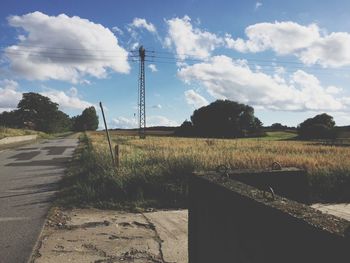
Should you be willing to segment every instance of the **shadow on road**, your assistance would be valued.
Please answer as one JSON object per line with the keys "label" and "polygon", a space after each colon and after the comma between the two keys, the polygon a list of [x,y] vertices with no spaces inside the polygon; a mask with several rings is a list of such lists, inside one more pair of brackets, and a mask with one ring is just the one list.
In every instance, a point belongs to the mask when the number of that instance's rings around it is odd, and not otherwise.
{"label": "shadow on road", "polygon": [[39,160],[28,162],[18,162],[6,164],[6,166],[56,166],[58,167],[63,166],[68,162],[70,158],[68,157],[61,157],[57,158],[54,158],[50,160]]}

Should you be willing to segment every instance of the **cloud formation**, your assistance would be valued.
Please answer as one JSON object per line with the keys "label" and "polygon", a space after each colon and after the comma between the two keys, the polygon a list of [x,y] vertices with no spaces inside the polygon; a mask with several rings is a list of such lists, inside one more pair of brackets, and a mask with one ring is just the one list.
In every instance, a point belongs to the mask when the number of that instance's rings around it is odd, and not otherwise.
{"label": "cloud formation", "polygon": [[320,37],[318,25],[314,24],[303,26],[293,22],[276,22],[274,23],[260,23],[248,26],[245,30],[245,33],[248,39],[246,40],[239,38],[235,40],[229,35],[226,36],[225,40],[228,47],[241,52],[261,52],[270,49],[281,55],[288,54],[310,46],[315,41]]}
{"label": "cloud formation", "polygon": [[208,58],[213,50],[219,46],[223,44],[223,40],[219,37],[212,33],[196,28],[192,26],[190,17],[185,16],[181,18],[176,17],[165,21],[168,26],[168,33],[165,39],[165,45],[170,48],[175,48],[176,55],[181,59],[185,59],[189,57],[193,57],[203,59]]}
{"label": "cloud formation", "polygon": [[256,2],[255,6],[255,10],[258,10],[263,4],[260,2]]}
{"label": "cloud formation", "polygon": [[155,26],[151,23],[146,21],[146,19],[140,18],[134,18],[133,23],[132,21],[131,26],[137,28],[141,28],[145,29],[150,32],[152,33],[156,33],[157,31]]}
{"label": "cloud formation", "polygon": [[21,100],[22,96],[22,92],[18,91],[18,83],[15,81],[6,79],[1,81],[0,82],[0,112],[13,110],[13,109],[17,107],[19,101]]}
{"label": "cloud formation", "polygon": [[270,110],[299,111],[313,111],[320,110],[335,111],[344,110],[347,106],[343,101],[334,96],[334,88],[323,87],[316,77],[301,70],[297,70],[287,78],[283,78],[279,75],[268,75],[264,73],[252,71],[244,61],[237,61],[225,56],[215,56],[208,62],[198,63],[194,65],[184,67],[179,70],[178,75],[182,80],[189,84],[194,81],[203,85],[209,93],[216,99],[228,99]]}
{"label": "cloud formation", "polygon": [[18,36],[19,42],[15,45],[10,46],[5,49],[5,55],[9,62],[11,70],[15,73],[30,80],[46,80],[50,79],[68,81],[73,83],[78,82],[85,76],[92,76],[98,78],[105,78],[108,70],[120,73],[128,73],[130,69],[128,62],[128,52],[120,46],[116,37],[108,28],[77,16],[70,17],[64,14],[56,16],[49,16],[38,11],[21,16],[10,16],[8,19],[9,25],[15,28],[21,29],[25,33]]}
{"label": "cloud formation", "polygon": [[259,23],[249,26],[245,29],[246,39],[239,38],[235,39],[228,33],[225,38],[226,47],[242,52],[253,52],[253,53],[271,50],[275,52],[279,55],[294,55],[300,59],[304,64],[311,65],[318,64],[324,67],[340,67],[350,65],[350,34],[346,32],[335,32],[328,34],[322,34],[320,28],[315,24],[311,24],[306,26],[290,21],[285,22]]}
{"label": "cloud formation", "polygon": [[88,107],[93,106],[97,107],[94,104],[79,98],[78,91],[75,87],[72,87],[67,93],[63,91],[54,89],[47,89],[44,91],[40,93],[40,94],[49,98],[54,102],[59,104],[60,109],[64,110],[68,109],[83,110]]}
{"label": "cloud formation", "polygon": [[207,100],[199,94],[192,89],[191,89],[184,92],[186,101],[189,105],[196,107],[194,108],[199,108],[203,106],[205,106],[209,104]]}
{"label": "cloud formation", "polygon": [[152,72],[157,72],[158,70],[155,64],[149,64],[148,67],[148,69],[149,67]]}
{"label": "cloud formation", "polygon": [[[121,116],[113,119],[112,120],[110,124],[111,128],[120,128],[125,129],[136,128],[138,127],[138,123],[136,118],[129,118]],[[169,119],[164,116],[156,115],[152,116],[148,116],[146,122],[147,120],[147,127],[158,126],[178,126],[178,122]]]}

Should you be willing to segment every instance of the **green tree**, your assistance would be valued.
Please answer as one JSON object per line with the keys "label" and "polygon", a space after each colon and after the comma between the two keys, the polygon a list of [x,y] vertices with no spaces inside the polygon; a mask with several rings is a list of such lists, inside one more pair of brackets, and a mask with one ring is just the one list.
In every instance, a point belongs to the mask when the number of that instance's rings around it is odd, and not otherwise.
{"label": "green tree", "polygon": [[15,110],[11,111],[5,111],[1,113],[0,114],[0,126],[4,126],[13,128],[17,128],[21,127],[21,122],[19,118],[18,110]]}
{"label": "green tree", "polygon": [[85,109],[84,110],[81,115],[76,116],[72,118],[73,126],[75,131],[81,131],[92,130],[96,130],[98,127],[98,123],[99,125],[98,117],[95,108],[92,106]]}
{"label": "green tree", "polygon": [[228,100],[217,100],[209,105],[195,110],[191,118],[194,132],[196,136],[211,137],[223,137],[227,138],[236,137],[250,136],[253,134],[258,136],[258,132],[262,131],[262,124],[260,120],[254,116],[254,110],[251,106],[242,104]]}
{"label": "green tree", "polygon": [[58,104],[53,102],[47,97],[41,95],[37,93],[29,92],[31,93],[24,93],[22,98],[18,104],[17,109],[11,112],[2,114],[1,118],[5,120],[5,124],[11,127],[22,128],[28,128],[51,133],[64,131],[69,130],[71,125],[69,117],[64,113],[58,109]]}
{"label": "green tree", "polygon": [[319,139],[330,138],[334,137],[335,133],[334,132],[335,120],[334,122],[333,117],[325,113],[317,115],[315,117],[306,119],[305,121],[298,125],[298,133],[301,138],[308,139]]}
{"label": "green tree", "polygon": [[181,126],[177,128],[175,132],[177,134],[175,135],[184,136],[193,136],[193,126],[191,122],[187,120],[185,120],[181,125]]}

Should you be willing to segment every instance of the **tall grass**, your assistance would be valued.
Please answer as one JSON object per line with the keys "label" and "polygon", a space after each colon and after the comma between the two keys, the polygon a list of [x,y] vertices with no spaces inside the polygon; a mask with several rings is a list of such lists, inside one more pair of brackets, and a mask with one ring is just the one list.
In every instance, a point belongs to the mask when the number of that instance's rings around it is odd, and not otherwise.
{"label": "tall grass", "polygon": [[91,132],[84,138],[86,147],[80,156],[79,162],[85,164],[80,167],[78,179],[74,184],[81,200],[86,203],[97,202],[101,204],[129,204],[133,206],[176,207],[186,206],[187,188],[187,176],[195,170],[214,170],[220,165],[226,165],[234,169],[256,168],[261,169],[270,167],[275,160],[285,167],[292,166],[308,170],[313,201],[350,201],[350,147],[323,146],[313,142],[291,141],[275,141],[270,138],[260,139],[236,139],[232,140],[220,139],[202,139],[167,137],[147,137],[144,141],[135,136],[122,136],[111,133],[113,143],[119,145],[120,151],[120,168],[116,170],[111,164],[109,152],[104,134],[99,132]]}
{"label": "tall grass", "polygon": [[41,137],[45,137],[46,135],[45,133],[31,130],[25,129],[19,129],[9,128],[2,126],[0,126],[0,139],[7,137],[19,136],[28,135],[37,135]]}

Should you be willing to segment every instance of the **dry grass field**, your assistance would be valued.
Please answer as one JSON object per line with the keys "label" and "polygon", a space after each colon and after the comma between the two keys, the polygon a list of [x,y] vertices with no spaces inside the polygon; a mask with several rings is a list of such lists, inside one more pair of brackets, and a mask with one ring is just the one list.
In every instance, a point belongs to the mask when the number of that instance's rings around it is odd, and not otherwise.
{"label": "dry grass field", "polygon": [[0,139],[7,137],[19,136],[26,135],[34,135],[36,134],[40,136],[45,136],[45,133],[41,132],[33,131],[34,130],[16,129],[4,127],[0,127]]}
{"label": "dry grass field", "polygon": [[[115,135],[112,131],[111,136],[114,145],[120,145],[120,166],[125,168],[136,163],[140,164],[151,164],[156,166],[171,162],[177,163],[182,161],[187,162],[192,162],[194,167],[198,169],[212,170],[222,164],[227,165],[234,169],[247,168],[269,168],[273,162],[277,161],[283,166],[291,166],[305,169],[311,174],[316,174],[320,172],[346,171],[350,171],[350,147],[331,146],[323,145],[318,142],[284,140],[286,134],[276,133],[270,133],[269,137],[261,138],[239,139],[212,139],[165,137],[149,136],[145,140],[141,140],[136,136]],[[94,147],[100,152],[108,152],[106,137],[103,132],[90,132],[88,135],[92,140]]]}
{"label": "dry grass field", "polygon": [[350,201],[349,189],[350,185],[350,147],[324,145],[319,142],[301,141],[294,140],[295,134],[288,132],[270,132],[267,137],[242,139],[221,139],[187,138],[159,136],[149,136],[143,140],[134,135],[130,136],[116,132],[110,132],[113,145],[119,145],[119,169],[114,169],[112,165],[105,132],[88,132],[85,140],[89,146],[82,156],[80,171],[82,178],[78,180],[76,189],[79,196],[84,199],[87,203],[98,200],[101,204],[132,201],[133,205],[139,206],[186,207],[187,187],[187,176],[195,170],[214,170],[220,165],[225,165],[234,169],[257,168],[269,168],[273,162],[278,162],[284,167],[298,167],[308,171],[312,197],[315,201]]}

